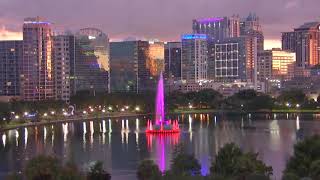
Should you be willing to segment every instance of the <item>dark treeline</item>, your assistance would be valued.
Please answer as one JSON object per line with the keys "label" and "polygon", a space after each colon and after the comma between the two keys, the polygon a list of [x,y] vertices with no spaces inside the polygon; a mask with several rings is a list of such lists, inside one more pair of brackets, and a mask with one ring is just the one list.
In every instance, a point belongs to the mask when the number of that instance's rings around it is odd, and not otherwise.
{"label": "dark treeline", "polygon": [[167,100],[168,106],[170,110],[175,109],[185,109],[189,108],[202,109],[210,109],[225,110],[242,111],[240,110],[249,111],[270,110],[275,109],[279,109],[283,110],[295,108],[304,109],[315,109],[320,105],[312,99],[308,99],[306,95],[300,90],[292,90],[282,91],[278,97],[274,98],[269,95],[257,92],[253,90],[243,90],[238,92],[231,96],[227,97],[222,96],[219,92],[210,89],[206,89],[198,92],[191,92],[187,93],[175,92],[168,95]]}
{"label": "dark treeline", "polygon": [[[306,95],[300,90],[290,90],[281,92],[277,98],[274,98],[266,94],[260,93],[253,90],[246,90],[240,91],[229,97],[225,97],[215,90],[207,89],[197,92],[190,92],[188,93],[174,92],[167,94],[165,102],[168,113],[176,110],[201,109],[243,111],[253,111],[279,109],[283,110],[290,109],[317,109],[320,101],[315,101],[312,99],[308,99]],[[141,112],[150,113],[154,112],[155,94],[151,92],[138,94],[134,93],[97,93],[94,95],[88,92],[79,92],[77,95],[72,97],[70,103],[66,103],[61,101],[48,101],[34,102],[12,101],[8,103],[0,103],[0,116],[5,117],[10,116],[10,112],[14,112],[21,114],[24,112],[36,112],[41,113],[53,111],[60,112],[64,108],[68,108],[69,105],[73,105],[80,111],[89,107],[90,106],[112,106],[114,111],[118,111],[125,106],[129,106],[132,111],[135,107],[139,106]]]}
{"label": "dark treeline", "polygon": [[[211,163],[210,174],[203,176],[201,174],[201,166],[197,159],[191,154],[187,154],[183,145],[176,145],[171,162],[170,169],[162,173],[158,166],[151,160],[144,160],[138,165],[136,173],[138,180],[271,180],[273,172],[272,167],[267,165],[262,161],[258,159],[258,154],[250,152],[243,152],[239,147],[232,143],[230,143],[221,148]],[[110,180],[111,176],[108,172],[104,170],[102,162],[95,162],[85,172],[81,171],[74,163],[70,162],[63,164],[57,158],[49,156],[38,156],[28,161],[22,173],[13,173],[8,175],[7,180],[44,180],[42,179],[51,180]],[[297,143],[294,147],[294,154],[289,160],[283,174],[282,180],[288,180],[311,179],[313,180],[320,179],[320,136],[313,136]]]}

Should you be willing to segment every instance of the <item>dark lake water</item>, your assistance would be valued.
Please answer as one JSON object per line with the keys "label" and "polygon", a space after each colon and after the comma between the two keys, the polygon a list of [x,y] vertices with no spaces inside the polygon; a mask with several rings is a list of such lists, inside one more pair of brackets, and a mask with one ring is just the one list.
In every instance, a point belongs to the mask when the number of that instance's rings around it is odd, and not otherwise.
{"label": "dark lake water", "polygon": [[53,154],[65,162],[71,159],[84,169],[93,161],[99,160],[104,162],[105,167],[112,175],[112,180],[120,180],[135,179],[135,174],[138,163],[144,159],[153,159],[162,170],[169,168],[174,146],[179,143],[183,142],[188,152],[194,154],[201,164],[202,168],[202,174],[208,174],[211,163],[218,151],[225,144],[231,142],[238,144],[243,150],[248,151],[258,152],[260,158],[267,164],[272,166],[274,170],[274,179],[280,179],[286,163],[293,151],[294,144],[305,137],[320,133],[320,116],[313,114],[253,114],[232,116],[208,114],[184,114],[170,117],[179,120],[181,131],[180,135],[162,136],[147,136],[144,132],[148,117],[118,118],[68,123],[16,129],[0,134],[0,180],[10,171],[21,171],[29,159],[40,154]]}

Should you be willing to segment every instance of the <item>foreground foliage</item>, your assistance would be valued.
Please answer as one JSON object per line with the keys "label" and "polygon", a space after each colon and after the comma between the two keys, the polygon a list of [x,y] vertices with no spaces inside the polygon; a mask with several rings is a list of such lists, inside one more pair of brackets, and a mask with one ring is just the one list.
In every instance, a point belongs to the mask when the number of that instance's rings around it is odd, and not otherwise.
{"label": "foreground foliage", "polygon": [[320,136],[314,136],[306,139],[298,143],[294,146],[294,153],[287,164],[286,168],[284,172],[283,180],[292,180],[304,178],[319,179],[320,179]]}

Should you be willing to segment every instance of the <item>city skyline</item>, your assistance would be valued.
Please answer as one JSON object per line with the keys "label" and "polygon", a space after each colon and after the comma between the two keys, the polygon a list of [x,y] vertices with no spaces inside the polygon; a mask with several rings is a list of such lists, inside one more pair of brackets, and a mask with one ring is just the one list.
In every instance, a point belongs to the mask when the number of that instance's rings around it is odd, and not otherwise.
{"label": "city skyline", "polygon": [[[149,1],[143,0],[133,3],[127,0],[123,1],[116,1],[104,2],[96,0],[92,2],[80,1],[73,1],[63,2],[63,6],[61,6],[62,1],[38,2],[31,0],[27,2],[20,2],[16,0],[5,1],[0,2],[1,11],[0,18],[0,40],[22,39],[22,22],[25,17],[41,16],[53,23],[53,28],[58,31],[70,30],[74,31],[86,27],[97,27],[110,36],[112,42],[125,39],[129,37],[136,37],[140,39],[159,39],[163,41],[174,41],[179,40],[181,34],[192,32],[192,20],[200,18],[230,16],[234,14],[238,14],[242,17],[246,17],[250,12],[256,13],[260,18],[263,30],[266,37],[266,48],[276,47],[280,47],[281,43],[281,32],[290,31],[304,22],[320,20],[317,14],[317,5],[320,5],[320,1],[312,0],[305,2],[298,0],[287,0],[280,2],[276,1],[272,2],[257,2],[253,0],[234,2],[230,0],[226,1],[218,0],[211,1],[207,0],[202,0],[196,3],[189,0],[182,4],[179,0],[171,1]],[[183,9],[190,13],[179,13],[179,9]],[[74,7],[77,11],[70,12]],[[272,8],[272,13],[269,12]]]}

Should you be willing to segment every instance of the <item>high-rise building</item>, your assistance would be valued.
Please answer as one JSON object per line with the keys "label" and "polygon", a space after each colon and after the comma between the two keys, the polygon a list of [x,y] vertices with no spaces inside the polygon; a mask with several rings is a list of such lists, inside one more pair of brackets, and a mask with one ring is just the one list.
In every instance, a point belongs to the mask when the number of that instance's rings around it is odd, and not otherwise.
{"label": "high-rise building", "polygon": [[50,23],[45,21],[39,17],[34,18],[25,18],[23,26],[23,49],[22,72],[22,83],[21,81],[22,96],[23,100],[28,101],[38,101],[43,100],[54,99],[53,67],[52,54],[52,34],[51,27]]}
{"label": "high-rise building", "polygon": [[165,44],[165,69],[164,76],[166,79],[179,80],[181,79],[181,42],[169,42]]}
{"label": "high-rise building", "polygon": [[[86,91],[90,91],[94,96],[96,92],[109,92],[109,74],[110,70],[109,63],[109,41],[108,36],[99,29],[91,28],[81,29],[76,35],[75,40],[75,62],[73,66],[71,63],[71,76],[74,77],[74,88],[73,92]],[[73,82],[70,83],[73,84]]]}
{"label": "high-rise building", "polygon": [[208,63],[207,58],[208,54],[207,45],[207,35],[203,34],[184,34],[186,35],[182,35],[182,49],[181,70],[182,80],[199,82],[198,81],[208,80]]}
{"label": "high-rise building", "polygon": [[196,34],[205,34],[207,35],[209,40],[222,40],[226,38],[240,37],[240,20],[239,16],[234,15],[230,17],[226,17],[220,18],[222,17],[213,18],[209,18],[193,20],[193,33]]}
{"label": "high-rise building", "polygon": [[110,45],[110,82],[111,92],[133,92],[138,93],[138,60],[139,56],[138,51],[138,42],[134,41],[126,41],[124,42],[111,42]]}
{"label": "high-rise building", "polygon": [[132,92],[139,93],[149,91],[155,91],[158,78],[159,74],[164,70],[164,43],[159,42],[137,41],[126,41],[122,42],[112,42],[110,46],[110,60],[111,74],[110,78],[111,82],[111,92]]}
{"label": "high-rise building", "polygon": [[268,50],[264,50],[266,51],[259,51],[258,55],[257,66],[257,77],[258,81],[265,82],[272,78],[272,60],[273,54],[272,56],[272,51]]}
{"label": "high-rise building", "polygon": [[247,36],[256,37],[257,39],[257,50],[259,51],[263,51],[264,49],[264,37],[261,24],[260,23],[259,17],[256,16],[256,14],[252,14],[250,13],[248,17],[241,20],[240,25],[240,35],[243,36]]}
{"label": "high-rise building", "polygon": [[320,22],[310,22],[304,24],[298,28],[294,29],[294,31],[292,32],[286,32],[282,33],[282,49],[285,50],[291,51],[296,53],[296,65],[304,69],[305,68],[311,67],[320,63]]}
{"label": "high-rise building", "polygon": [[220,41],[212,42],[209,43],[209,65],[208,70],[209,78],[218,82],[233,82],[237,80],[245,82],[247,80],[246,65],[246,38],[242,37],[240,38],[231,38]]}
{"label": "high-rise building", "polygon": [[0,41],[0,96],[19,96],[20,94],[20,66],[22,62],[22,54],[23,54],[22,50],[23,50],[22,46],[23,46],[22,41]]}
{"label": "high-rise building", "polygon": [[54,61],[53,65],[54,77],[54,89],[55,99],[58,100],[62,100],[68,102],[69,102],[70,98],[70,97],[73,93],[72,94],[71,78],[72,80],[71,71],[74,67],[73,65],[75,61],[75,49],[74,51],[75,40],[73,35],[57,35],[53,37],[54,46],[53,47],[53,57]]}
{"label": "high-rise building", "polygon": [[256,83],[257,81],[257,55],[258,53],[257,38],[253,36],[244,36],[243,38],[245,42],[246,60],[246,77],[248,82]]}

